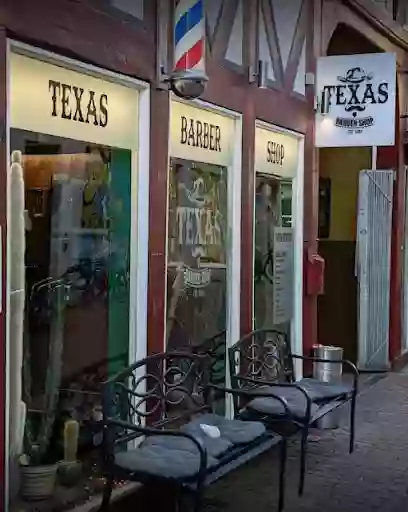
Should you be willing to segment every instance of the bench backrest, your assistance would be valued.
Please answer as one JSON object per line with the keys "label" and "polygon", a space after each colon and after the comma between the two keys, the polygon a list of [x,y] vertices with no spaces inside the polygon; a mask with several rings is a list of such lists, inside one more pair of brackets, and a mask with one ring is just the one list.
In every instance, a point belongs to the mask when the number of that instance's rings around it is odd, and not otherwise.
{"label": "bench backrest", "polygon": [[[173,351],[153,355],[135,363],[106,382],[103,388],[103,413],[105,420],[109,419],[120,420],[138,426],[147,426],[159,428],[175,428],[190,420],[193,415],[208,410],[206,391],[206,385],[209,379],[209,361],[208,356],[178,351]],[[138,433],[122,432],[118,429],[115,436],[115,442],[121,442],[137,437]]]}
{"label": "bench backrest", "polygon": [[291,350],[287,335],[280,331],[269,329],[258,329],[244,336],[228,350],[232,385],[236,388],[250,388],[256,385],[250,382],[251,379],[268,382],[294,382],[293,364],[291,354]]}

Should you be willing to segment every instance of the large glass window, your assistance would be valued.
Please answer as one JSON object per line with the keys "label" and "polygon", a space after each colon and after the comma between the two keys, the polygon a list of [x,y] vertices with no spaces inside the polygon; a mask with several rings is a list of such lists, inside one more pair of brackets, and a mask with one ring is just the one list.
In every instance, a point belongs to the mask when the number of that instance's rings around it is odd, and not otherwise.
{"label": "large glass window", "polygon": [[[77,496],[71,489],[70,499],[86,499],[86,495],[100,490],[98,454],[100,437],[95,429],[95,421],[100,419],[101,409],[100,384],[112,373],[127,365],[129,340],[129,286],[131,207],[131,151],[20,130],[11,129],[12,160],[21,162],[24,185],[25,215],[25,310],[23,319],[14,318],[11,324],[11,338],[20,321],[24,325],[23,389],[22,397],[27,409],[25,443],[38,443],[49,428],[49,440],[41,461],[53,463],[64,459],[66,448],[66,420],[75,420],[79,430],[77,457],[82,463],[77,483],[80,489]],[[67,488],[56,486],[52,510],[58,509],[67,498]],[[11,209],[17,205],[11,196]]]}
{"label": "large glass window", "polygon": [[168,235],[167,313],[166,343],[169,349],[178,349],[187,347],[196,351],[209,348],[217,350],[217,363],[214,368],[213,379],[223,382],[225,378],[226,283],[227,253],[227,169],[220,166],[172,158],[170,164]]}
{"label": "large glass window", "polygon": [[[289,230],[292,226],[292,181],[268,175],[263,175],[259,173],[256,177],[255,218],[254,276],[254,320],[255,328],[277,328],[289,332],[289,322],[280,323],[276,318],[275,310],[277,305],[273,303],[281,290],[284,294],[288,286],[288,268],[279,267],[279,262],[283,262],[287,267],[286,255],[279,249],[282,254],[278,256],[276,247],[274,247],[276,228],[285,228]],[[285,283],[277,281],[276,270],[285,277]],[[289,280],[292,276],[293,269],[289,268],[290,275]],[[293,257],[290,252],[289,258]]]}

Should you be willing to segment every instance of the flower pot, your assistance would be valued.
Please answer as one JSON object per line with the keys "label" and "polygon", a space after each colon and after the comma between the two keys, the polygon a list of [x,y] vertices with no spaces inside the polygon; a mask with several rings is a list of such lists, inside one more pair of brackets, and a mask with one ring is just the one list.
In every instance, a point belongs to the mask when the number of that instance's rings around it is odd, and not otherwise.
{"label": "flower pot", "polygon": [[57,464],[52,465],[26,466],[20,466],[21,476],[21,490],[20,490],[22,498],[28,501],[37,501],[47,499],[53,494],[56,480],[57,468]]}
{"label": "flower pot", "polygon": [[82,463],[79,461],[63,461],[65,460],[59,462],[58,467],[58,475],[60,484],[66,487],[73,487],[78,483],[82,476]]}

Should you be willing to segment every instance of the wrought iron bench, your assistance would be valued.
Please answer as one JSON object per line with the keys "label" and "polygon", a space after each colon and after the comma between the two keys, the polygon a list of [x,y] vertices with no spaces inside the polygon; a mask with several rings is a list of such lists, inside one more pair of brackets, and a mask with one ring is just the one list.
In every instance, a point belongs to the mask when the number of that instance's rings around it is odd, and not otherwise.
{"label": "wrought iron bench", "polygon": [[[227,419],[223,416],[212,412],[212,391],[228,393],[240,397],[249,393],[238,390],[230,390],[221,386],[208,384],[209,361],[207,356],[184,352],[173,351],[153,355],[132,365],[108,381],[103,387],[103,440],[106,480],[101,510],[108,510],[114,479],[136,481],[146,485],[163,486],[175,492],[178,500],[187,495],[193,498],[193,511],[198,512],[201,508],[203,490],[221,477],[275,445],[280,445],[278,503],[279,510],[283,510],[286,451],[286,440],[279,435],[266,429],[262,422],[251,422]],[[285,401],[276,396],[288,413]],[[260,395],[250,393],[249,399]]]}
{"label": "wrought iron bench", "polygon": [[350,361],[342,360],[335,362],[348,367],[354,377],[352,383],[325,383],[312,378],[304,378],[295,382],[294,367],[294,359],[316,363],[329,361],[317,358],[292,354],[286,334],[273,330],[261,329],[252,332],[242,338],[228,350],[231,375],[231,387],[236,390],[257,390],[257,392],[273,393],[284,400],[291,413],[287,415],[287,410],[283,408],[281,402],[272,397],[268,396],[243,401],[240,397],[235,397],[235,417],[245,420],[262,421],[266,427],[286,437],[300,431],[301,435],[299,494],[303,493],[305,480],[307,445],[310,426],[329,413],[349,402],[351,403],[350,414],[350,429],[349,452],[354,451],[356,398],[358,390],[358,370]]}

